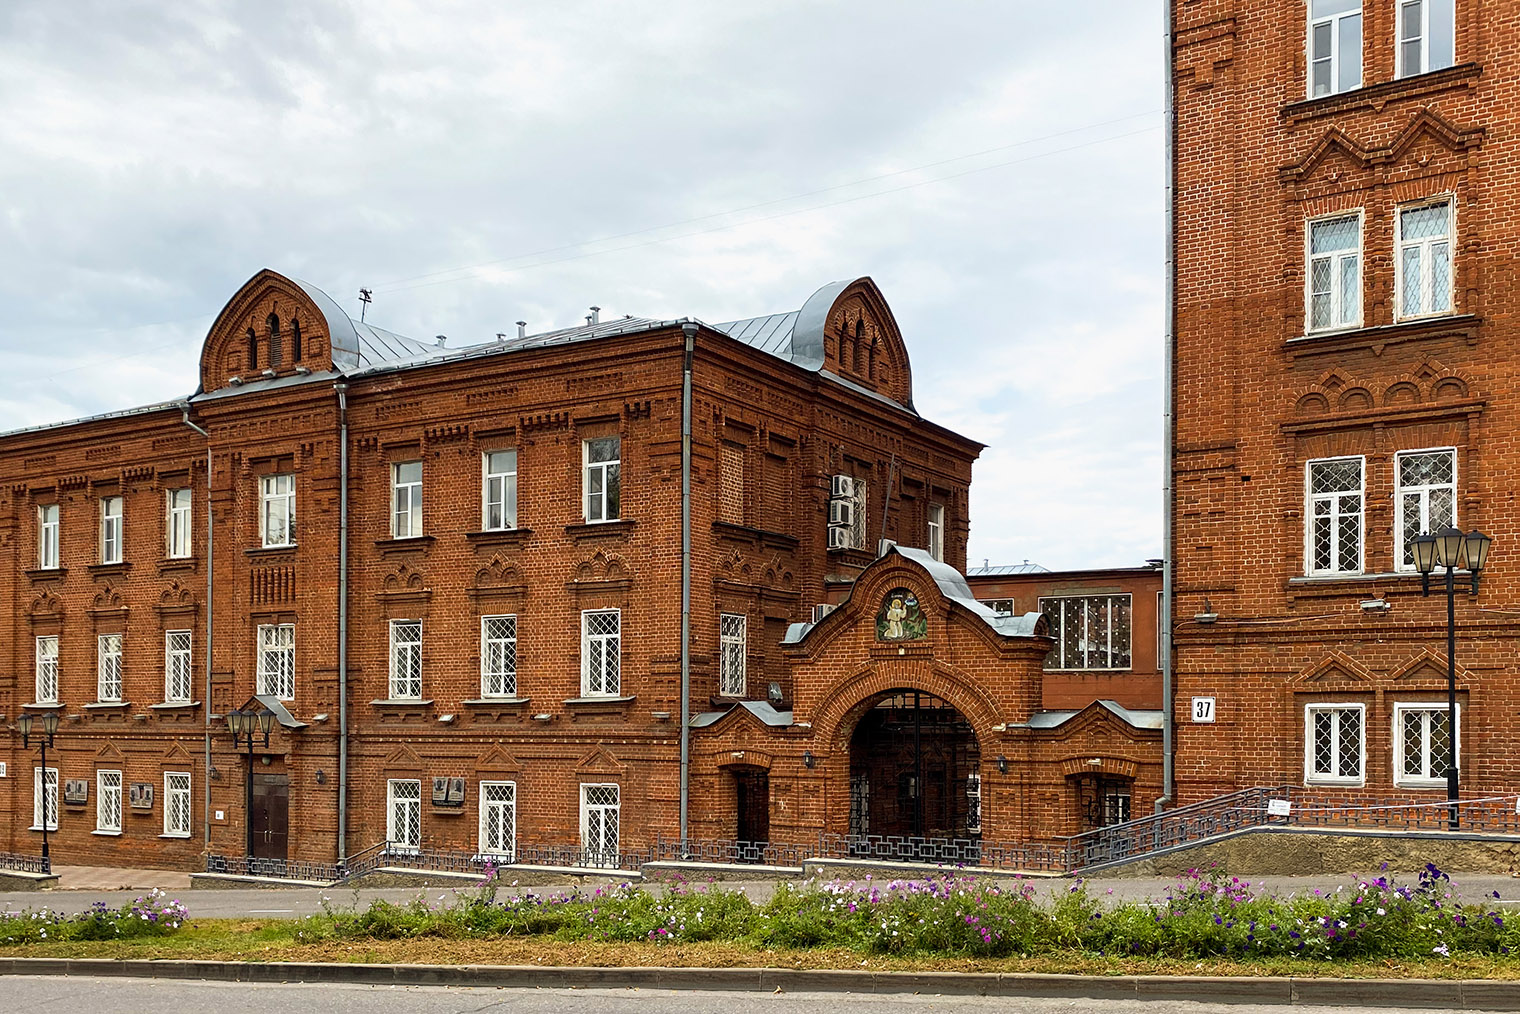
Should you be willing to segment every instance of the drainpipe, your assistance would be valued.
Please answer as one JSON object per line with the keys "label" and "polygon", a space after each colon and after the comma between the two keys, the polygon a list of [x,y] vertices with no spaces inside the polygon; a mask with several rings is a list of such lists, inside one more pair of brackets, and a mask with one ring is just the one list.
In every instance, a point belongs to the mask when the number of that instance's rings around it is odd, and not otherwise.
{"label": "drainpipe", "polygon": [[1174,517],[1175,375],[1174,367],[1176,322],[1175,187],[1175,93],[1173,77],[1173,40],[1171,0],[1163,0],[1165,63],[1165,165],[1164,230],[1165,262],[1164,383],[1163,534],[1162,609],[1156,621],[1164,626],[1165,637],[1159,638],[1163,687],[1163,794],[1155,803],[1156,812],[1160,812],[1175,799],[1175,766],[1173,632],[1172,627],[1175,561]]}
{"label": "drainpipe", "polygon": [[699,326],[694,322],[682,323],[684,350],[682,386],[681,459],[681,530],[680,703],[680,770],[679,831],[682,858],[687,855],[690,761],[689,750],[690,694],[691,534],[691,453],[692,431],[692,377],[695,339]]}
{"label": "drainpipe", "polygon": [[182,422],[207,440],[206,467],[206,583],[207,587],[205,616],[204,677],[204,765],[203,788],[203,824],[205,847],[209,853],[211,843],[211,797],[212,741],[211,737],[213,617],[214,602],[213,591],[213,543],[213,519],[211,490],[212,480],[212,455],[208,431],[190,421],[189,404],[182,405]]}
{"label": "drainpipe", "polygon": [[338,800],[337,807],[337,863],[341,868],[346,862],[349,733],[347,648],[348,602],[349,452],[347,409],[347,383],[339,382],[333,386],[338,399],[340,438],[340,513],[338,558],[337,648],[339,700]]}

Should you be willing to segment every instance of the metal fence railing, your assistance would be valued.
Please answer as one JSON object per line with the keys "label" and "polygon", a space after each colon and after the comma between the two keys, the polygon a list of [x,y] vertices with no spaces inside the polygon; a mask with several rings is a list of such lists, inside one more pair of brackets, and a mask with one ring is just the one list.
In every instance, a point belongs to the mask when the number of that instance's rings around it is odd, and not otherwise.
{"label": "metal fence railing", "polygon": [[10,853],[0,853],[0,870],[45,874],[51,874],[51,865],[50,860],[36,855],[26,855]]}

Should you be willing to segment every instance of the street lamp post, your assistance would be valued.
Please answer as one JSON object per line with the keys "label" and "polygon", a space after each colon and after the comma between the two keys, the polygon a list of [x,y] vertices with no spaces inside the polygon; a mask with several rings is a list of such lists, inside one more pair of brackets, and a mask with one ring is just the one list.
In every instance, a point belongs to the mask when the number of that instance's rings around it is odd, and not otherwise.
{"label": "street lamp post", "polygon": [[[47,711],[42,715],[39,742],[41,757],[41,791],[42,873],[51,874],[51,867],[48,834],[50,820],[46,757],[47,747],[52,746],[59,724],[59,714],[55,711]],[[24,713],[17,718],[17,726],[22,735],[24,748],[29,748],[29,742],[35,719],[30,713]],[[56,820],[57,808],[55,801],[52,816]]]}
{"label": "street lamp post", "polygon": [[1455,570],[1464,568],[1470,572],[1472,594],[1477,595],[1480,572],[1484,569],[1492,538],[1476,530],[1464,535],[1459,529],[1449,526],[1436,534],[1424,533],[1410,541],[1416,568],[1422,576],[1422,591],[1427,597],[1430,593],[1429,576],[1436,566],[1445,568],[1445,587],[1447,602],[1448,706],[1448,738],[1447,787],[1449,829],[1458,830],[1460,822],[1458,804],[1459,792],[1458,743],[1455,666]]}
{"label": "street lamp post", "polygon": [[272,711],[266,708],[258,711],[233,710],[226,715],[227,724],[236,745],[240,745],[246,740],[247,757],[245,791],[245,823],[246,827],[245,858],[251,861],[254,844],[252,821],[253,797],[253,759],[255,730],[262,732],[263,744],[267,749],[275,717]]}

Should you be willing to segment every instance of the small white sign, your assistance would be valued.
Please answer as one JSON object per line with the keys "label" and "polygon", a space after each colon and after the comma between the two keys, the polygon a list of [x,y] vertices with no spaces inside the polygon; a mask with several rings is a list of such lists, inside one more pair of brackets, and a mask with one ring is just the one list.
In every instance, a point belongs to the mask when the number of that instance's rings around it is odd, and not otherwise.
{"label": "small white sign", "polygon": [[1284,799],[1269,799],[1267,806],[1267,811],[1269,816],[1278,817],[1286,817],[1290,816],[1291,810],[1291,801]]}
{"label": "small white sign", "polygon": [[7,776],[7,767],[5,762],[0,762],[0,778],[3,778]]}
{"label": "small white sign", "polygon": [[225,820],[225,815],[223,810],[215,810],[215,820],[220,821]]}
{"label": "small white sign", "polygon": [[1214,723],[1216,712],[1216,697],[1192,697],[1192,722],[1197,723]]}

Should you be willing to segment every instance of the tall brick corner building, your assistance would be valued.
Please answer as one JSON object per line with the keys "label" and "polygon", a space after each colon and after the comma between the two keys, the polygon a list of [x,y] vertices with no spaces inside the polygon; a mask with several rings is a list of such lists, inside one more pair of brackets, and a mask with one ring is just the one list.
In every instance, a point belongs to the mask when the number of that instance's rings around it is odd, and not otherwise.
{"label": "tall brick corner building", "polygon": [[[1520,707],[1514,474],[1520,466],[1514,268],[1519,83],[1502,62],[1520,34],[1520,7],[1458,0],[1208,0],[1172,4],[1175,172],[1174,542],[1177,796],[1182,804],[1248,785],[1278,784],[1425,801],[1445,798],[1445,595],[1424,598],[1408,547],[1412,536],[1453,523],[1490,533],[1496,540],[1480,592],[1457,600],[1460,769],[1464,796],[1516,791],[1515,716]],[[1194,697],[1215,699],[1214,722],[1189,721]]]}
{"label": "tall brick corner building", "polygon": [[[321,290],[265,270],[235,293],[205,338],[197,393],[182,401],[0,436],[0,642],[8,653],[3,691],[8,778],[0,783],[4,851],[34,853],[42,823],[57,826],[54,855],[71,862],[196,866],[205,852],[331,862],[377,844],[513,855],[525,847],[581,848],[588,863],[666,835],[763,841],[848,832],[1017,839],[1080,827],[1074,776],[1104,773],[1158,794],[1158,714],[1105,703],[1050,713],[1041,703],[1042,662],[1053,642],[1039,616],[1002,616],[976,602],[964,579],[968,487],[979,446],[915,413],[908,351],[884,298],[868,278],[824,286],[795,311],[721,324],[627,318],[449,350],[353,321]],[[62,718],[45,771],[12,724],[19,713]],[[235,746],[223,718],[235,710],[269,713],[273,731]]]}

